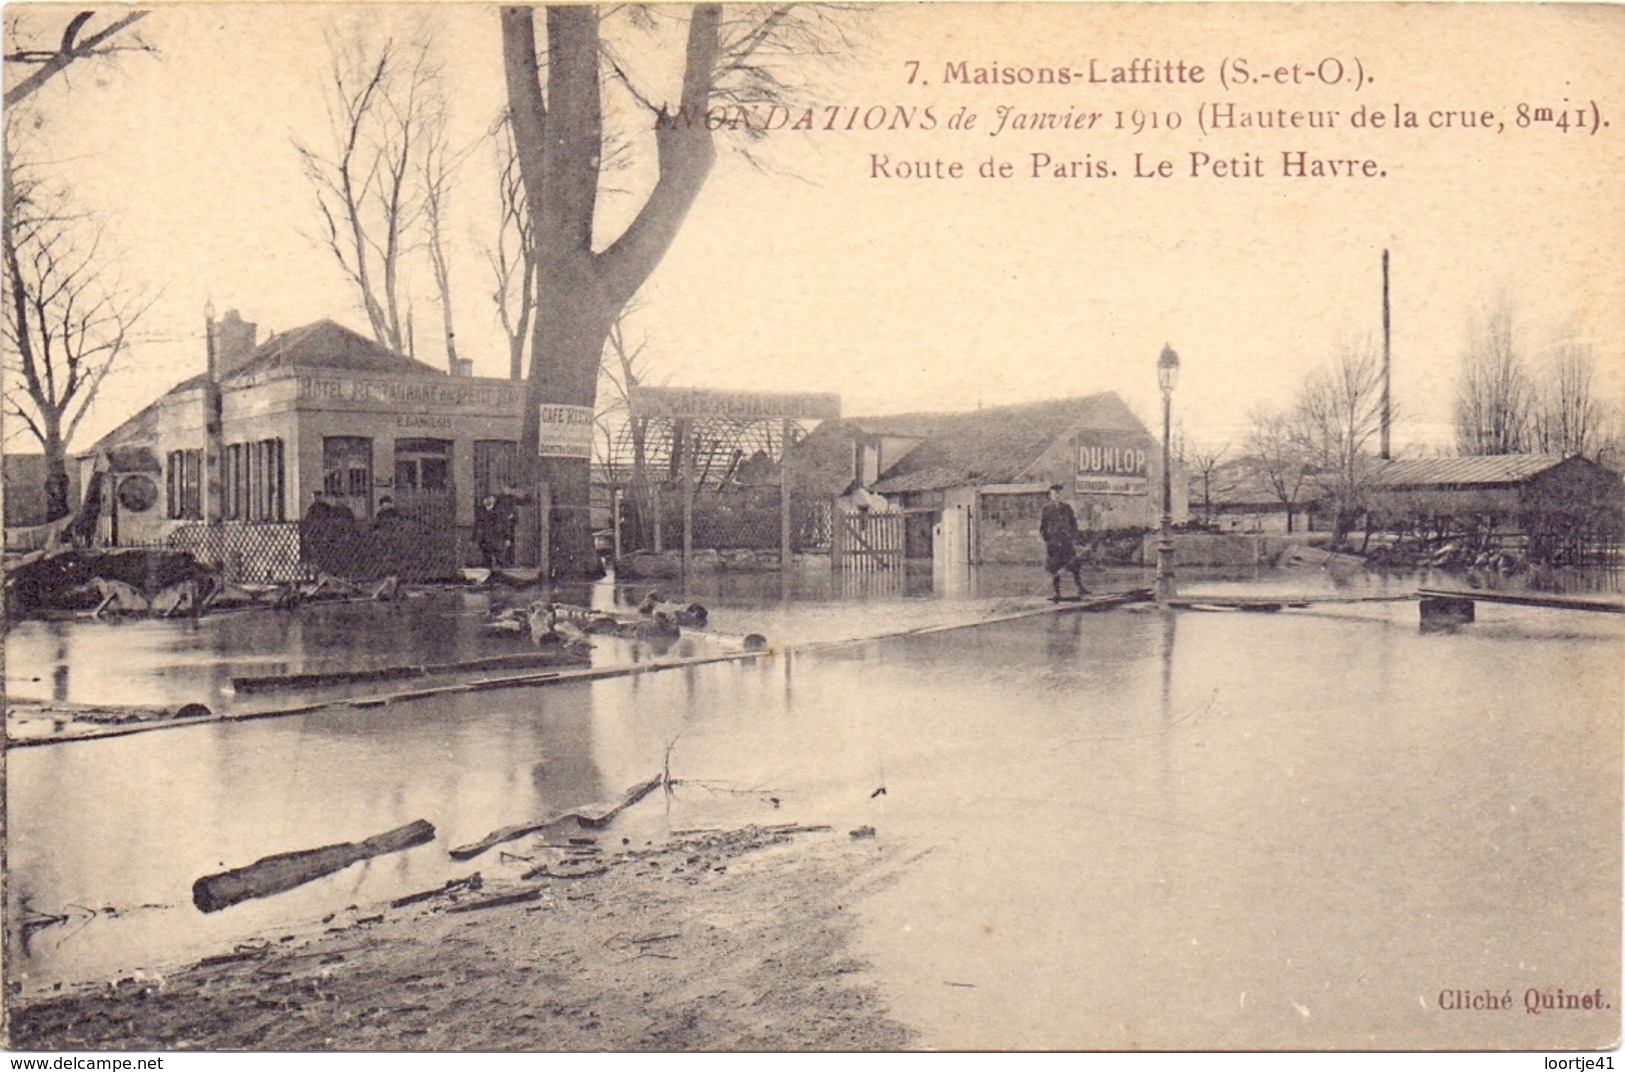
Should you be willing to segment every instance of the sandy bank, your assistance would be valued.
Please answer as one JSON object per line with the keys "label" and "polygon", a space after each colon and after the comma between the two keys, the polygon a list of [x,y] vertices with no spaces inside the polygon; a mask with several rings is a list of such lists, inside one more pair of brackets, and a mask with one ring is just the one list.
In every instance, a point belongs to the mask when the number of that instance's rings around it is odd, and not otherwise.
{"label": "sandy bank", "polygon": [[[404,907],[358,906],[306,931],[269,936],[179,971],[12,1002],[9,1035],[16,1049],[395,1050],[889,1050],[908,1047],[912,1033],[890,1017],[866,965],[852,954],[853,906],[905,867],[905,850],[880,839],[851,839],[846,832],[750,827],[738,830],[687,833],[655,846],[632,847],[606,836],[601,852],[544,867],[548,874],[530,881],[487,882],[478,890],[462,889]],[[473,908],[504,896],[508,903]]]}

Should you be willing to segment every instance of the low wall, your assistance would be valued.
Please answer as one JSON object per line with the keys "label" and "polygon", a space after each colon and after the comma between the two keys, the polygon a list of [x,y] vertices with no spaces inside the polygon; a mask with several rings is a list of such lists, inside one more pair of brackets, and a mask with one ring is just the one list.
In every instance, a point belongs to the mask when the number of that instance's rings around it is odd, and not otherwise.
{"label": "low wall", "polygon": [[1039,536],[1037,520],[1033,520],[1029,528],[1014,526],[1007,528],[985,523],[981,528],[981,561],[988,563],[1026,564],[1044,561],[1044,546]]}
{"label": "low wall", "polygon": [[[1304,540],[1264,534],[1211,533],[1175,533],[1174,538],[1175,565],[1198,567],[1271,567],[1279,564],[1287,551],[1304,546]],[[1141,553],[1143,563],[1155,563],[1159,536],[1155,533],[1148,533],[1142,542]]]}
{"label": "low wall", "polygon": [[[1263,537],[1253,534],[1175,534],[1174,539],[1174,564],[1195,567],[1255,567],[1264,564]],[[1148,563],[1155,562],[1159,538],[1156,534],[1149,534],[1142,543],[1142,559]]]}

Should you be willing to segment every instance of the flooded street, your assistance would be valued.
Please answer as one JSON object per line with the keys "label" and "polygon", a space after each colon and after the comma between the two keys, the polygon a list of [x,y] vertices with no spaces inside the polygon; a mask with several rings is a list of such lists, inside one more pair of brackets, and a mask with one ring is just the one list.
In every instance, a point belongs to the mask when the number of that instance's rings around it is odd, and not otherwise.
{"label": "flooded street", "polygon": [[[1382,1048],[1391,1031],[1415,1047],[1543,1046],[1609,1038],[1618,1012],[1525,1014],[1527,989],[1603,990],[1618,1003],[1621,725],[1625,639],[1615,616],[1479,604],[1477,622],[1451,635],[1420,635],[1414,601],[1252,614],[1132,610],[1057,615],[580,684],[504,690],[16,750],[8,754],[10,977],[30,989],[185,961],[297,922],[506,866],[495,853],[458,864],[444,850],[561,807],[612,798],[669,763],[678,787],[625,813],[611,831],[634,842],[688,827],[792,821],[876,828],[879,848],[917,858],[889,888],[859,903],[863,949],[893,1010],[931,1048],[1056,1048]],[[368,629],[337,607],[306,618],[267,614],[83,629],[29,625],[8,639],[8,674],[17,693],[106,702],[169,702],[225,695],[234,668],[251,662],[303,670],[312,658],[469,657],[488,653],[477,631],[485,606],[457,600]],[[436,843],[370,861],[290,892],[205,917],[190,906],[193,879],[276,852],[364,837],[421,817],[436,825]],[[804,642],[878,633],[987,612],[932,599],[762,604],[720,591],[706,596],[716,629]],[[1441,1011],[1441,990],[1512,992],[1518,1008],[1498,1013]],[[94,913],[37,933],[20,957],[15,923],[25,908],[56,912],[74,904]]]}

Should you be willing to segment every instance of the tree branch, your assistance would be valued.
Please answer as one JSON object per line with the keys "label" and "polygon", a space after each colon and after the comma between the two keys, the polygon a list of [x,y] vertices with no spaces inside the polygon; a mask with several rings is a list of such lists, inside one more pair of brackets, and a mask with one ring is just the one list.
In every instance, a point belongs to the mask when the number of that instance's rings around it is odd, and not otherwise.
{"label": "tree branch", "polygon": [[678,112],[674,117],[663,109],[656,121],[658,176],[654,189],[622,236],[599,256],[600,272],[613,300],[623,303],[631,298],[670,247],[710,171],[716,156],[714,138],[703,118],[708,103],[718,51],[719,5],[705,4],[695,8],[689,23],[683,81]]}
{"label": "tree branch", "polygon": [[[16,83],[4,93],[4,104],[7,108],[17,105],[74,62],[89,57],[130,50],[151,51],[146,45],[102,47],[103,43],[147,16],[148,11],[134,11],[123,16],[102,30],[81,41],[75,40],[79,31],[95,12],[80,12],[69,22],[57,51],[48,55],[38,69]],[[26,54],[13,54],[6,57],[9,62],[33,62],[22,58]]]}

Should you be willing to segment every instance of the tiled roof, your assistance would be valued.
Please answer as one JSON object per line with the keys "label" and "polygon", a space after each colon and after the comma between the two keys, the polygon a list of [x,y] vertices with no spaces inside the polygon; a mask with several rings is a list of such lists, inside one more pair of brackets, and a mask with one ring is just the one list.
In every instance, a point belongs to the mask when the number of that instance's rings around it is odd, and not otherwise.
{"label": "tiled roof", "polygon": [[1148,437],[1148,431],[1113,391],[1086,396],[950,414],[925,413],[855,419],[850,422],[869,434],[911,436],[927,441],[879,479],[873,489],[882,494],[934,490],[970,483],[1018,483],[1053,443],[1079,428],[1125,432]]}
{"label": "tiled roof", "polygon": [[802,440],[790,449],[786,462],[787,478],[793,488],[800,492],[821,497],[833,497],[844,493],[853,482],[853,466],[852,443],[854,437],[863,433],[852,421],[832,418],[823,422]]}
{"label": "tiled roof", "polygon": [[376,342],[329,319],[319,321],[277,334],[260,345],[249,359],[224,378],[229,380],[276,368],[303,367],[414,376],[446,376],[442,370],[389,350]]}
{"label": "tiled roof", "polygon": [[[981,478],[974,478],[960,467],[937,465],[891,476],[878,481],[873,489],[880,494],[895,494],[939,490],[966,484],[974,479],[980,482]],[[988,482],[1001,483],[1007,481],[995,480]]]}
{"label": "tiled roof", "polygon": [[1509,454],[1432,458],[1390,462],[1378,470],[1373,482],[1380,487],[1496,485],[1516,483],[1558,465],[1566,459],[1563,454]]}
{"label": "tiled roof", "polygon": [[[393,352],[328,318],[274,336],[259,346],[244,364],[223,377],[226,382],[257,372],[286,367],[317,368],[411,376],[445,376],[441,370]],[[134,441],[150,440],[155,434],[158,409],[162,399],[197,387],[207,382],[207,374],[199,374],[179,383],[98,441],[86,454],[99,452]]]}

